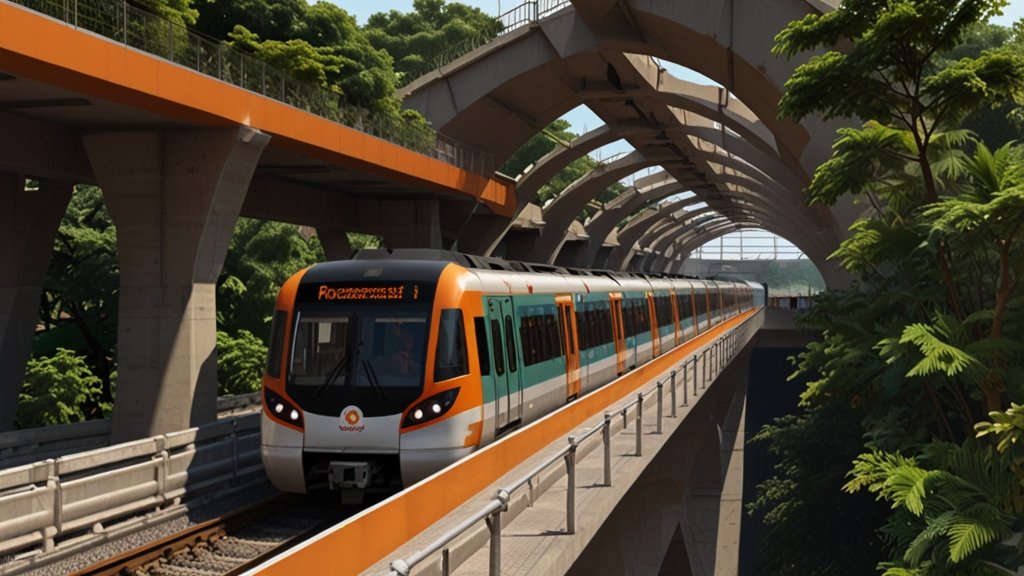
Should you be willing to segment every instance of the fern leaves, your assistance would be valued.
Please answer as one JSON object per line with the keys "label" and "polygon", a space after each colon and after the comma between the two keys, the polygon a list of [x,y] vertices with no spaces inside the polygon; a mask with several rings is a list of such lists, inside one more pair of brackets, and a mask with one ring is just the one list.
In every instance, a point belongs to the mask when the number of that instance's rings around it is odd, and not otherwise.
{"label": "fern leaves", "polygon": [[858,457],[844,490],[854,492],[865,489],[891,504],[896,511],[882,531],[892,546],[903,551],[901,563],[882,566],[886,574],[944,574],[952,572],[932,571],[934,567],[968,564],[980,551],[1003,547],[1000,542],[1011,534],[1017,521],[1007,496],[1015,492],[1006,482],[1007,476],[1001,472],[1006,466],[1005,455],[971,442],[963,445],[933,444],[920,459],[876,450]]}

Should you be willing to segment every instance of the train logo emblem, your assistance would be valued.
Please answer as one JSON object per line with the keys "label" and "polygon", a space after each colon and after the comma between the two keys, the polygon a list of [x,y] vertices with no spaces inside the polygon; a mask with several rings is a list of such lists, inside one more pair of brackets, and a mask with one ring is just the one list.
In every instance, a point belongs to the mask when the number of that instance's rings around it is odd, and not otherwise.
{"label": "train logo emblem", "polygon": [[361,432],[365,429],[365,425],[361,423],[363,419],[363,415],[360,409],[355,406],[348,406],[341,411],[341,421],[338,429],[344,432]]}

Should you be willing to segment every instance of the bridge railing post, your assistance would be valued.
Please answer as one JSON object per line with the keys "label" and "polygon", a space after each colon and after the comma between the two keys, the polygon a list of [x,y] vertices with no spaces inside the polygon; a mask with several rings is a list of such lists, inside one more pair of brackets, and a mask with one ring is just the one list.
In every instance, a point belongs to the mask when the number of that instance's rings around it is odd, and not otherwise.
{"label": "bridge railing post", "polygon": [[675,418],[677,417],[677,405],[676,382],[676,371],[677,370],[673,369],[670,374],[670,394],[671,408],[670,417]]}
{"label": "bridge railing post", "polygon": [[701,389],[705,389],[707,385],[709,367],[707,359],[709,349],[705,347],[702,351],[701,359],[702,371],[702,376]]}
{"label": "bridge railing post", "polygon": [[605,486],[612,486],[611,469],[611,420],[612,416],[606,412],[604,418],[602,436],[604,447],[604,480]]}
{"label": "bridge railing post", "polygon": [[657,383],[657,417],[656,432],[658,435],[662,434],[663,404],[663,382],[659,381]]}
{"label": "bridge railing post", "polygon": [[688,383],[688,361],[684,361],[681,366],[682,378],[683,402],[682,406],[688,406],[689,402]]}
{"label": "bridge railing post", "polygon": [[637,400],[636,423],[636,456],[642,456],[642,452],[643,436],[642,432],[643,420],[643,394],[638,392]]}
{"label": "bridge railing post", "polygon": [[501,513],[506,510],[510,499],[510,495],[506,490],[502,489],[498,491],[496,498],[502,503],[502,507],[491,514],[486,518],[486,523],[489,529],[490,536],[489,559],[489,576],[500,576],[501,572]]}
{"label": "bridge railing post", "polygon": [[697,390],[697,383],[698,379],[697,377],[698,373],[697,368],[697,358],[696,354],[692,357],[693,369],[693,395],[696,402]]}
{"label": "bridge railing post", "polygon": [[564,457],[567,471],[567,500],[566,504],[567,508],[567,526],[566,530],[567,534],[575,534],[575,498],[576,454],[578,446],[575,437],[570,436],[568,440],[570,445],[569,450]]}

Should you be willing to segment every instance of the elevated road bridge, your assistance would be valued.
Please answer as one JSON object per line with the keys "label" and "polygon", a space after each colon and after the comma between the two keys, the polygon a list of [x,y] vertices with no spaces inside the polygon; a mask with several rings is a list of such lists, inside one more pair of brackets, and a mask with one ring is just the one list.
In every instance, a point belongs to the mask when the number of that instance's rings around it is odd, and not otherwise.
{"label": "elevated road bridge", "polygon": [[[345,231],[376,233],[391,247],[440,247],[445,235],[451,236],[458,225],[445,219],[460,204],[511,218],[514,202],[512,185],[494,176],[491,156],[430,133],[409,134],[354,109],[332,109],[334,118],[349,120],[348,126],[281,101],[314,107],[315,94],[260,63],[170,25],[127,4],[113,14],[95,14],[102,2],[29,2],[43,12],[0,0],[0,172],[0,233],[3,237],[0,259],[0,430],[10,429],[37,319],[39,297],[56,231],[76,183],[98,184],[117,229],[119,271],[118,393],[112,438],[119,441],[187,428],[214,420],[216,391],[215,286],[238,215],[298,223],[316,228],[329,259],[346,258],[350,253]],[[169,41],[156,44],[161,56],[147,53],[155,35]]]}

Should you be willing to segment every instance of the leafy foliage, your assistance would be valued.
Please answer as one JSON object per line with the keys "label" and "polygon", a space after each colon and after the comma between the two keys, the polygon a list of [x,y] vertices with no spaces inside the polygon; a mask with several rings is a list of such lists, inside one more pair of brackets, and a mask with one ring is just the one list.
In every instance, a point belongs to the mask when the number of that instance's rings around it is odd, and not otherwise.
{"label": "leafy foliage", "polygon": [[20,394],[15,424],[17,428],[28,428],[71,423],[104,417],[110,412],[112,404],[102,399],[103,391],[100,379],[92,374],[84,358],[65,348],[59,348],[51,357],[29,359],[26,371],[26,379]]}
{"label": "leafy foliage", "polygon": [[[863,446],[859,411],[837,402],[797,416],[787,416],[759,431],[753,441],[769,443],[769,453],[775,460],[773,477],[757,486],[756,498],[748,505],[748,511],[759,517],[766,528],[758,544],[758,573],[779,576],[845,576],[849,574],[868,574],[874,566],[885,558],[880,541],[873,536],[874,529],[884,521],[886,509],[861,494],[851,496],[840,493],[850,462]],[[822,434],[828,438],[828,442],[821,442]]]}
{"label": "leafy foliage", "polygon": [[222,395],[250,393],[259,389],[268,348],[261,340],[246,330],[240,329],[235,338],[222,331],[217,331],[218,367],[218,393]]}
{"label": "leafy foliage", "polygon": [[465,46],[464,50],[481,45],[494,38],[500,30],[500,22],[477,8],[456,2],[447,3],[443,0],[413,0],[413,12],[403,13],[393,10],[387,13],[372,14],[364,28],[371,44],[376,48],[385,50],[394,58],[394,69],[403,84],[437,67],[438,59],[447,51]]}
{"label": "leafy foliage", "polygon": [[218,282],[218,322],[220,329],[236,338],[241,338],[241,332],[245,331],[259,338],[266,344],[269,337],[269,326],[279,288],[289,276],[302,269],[324,259],[323,251],[318,241],[301,236],[296,226],[277,222],[240,218],[232,237],[224,267]]}
{"label": "leafy foliage", "polygon": [[[822,441],[831,442],[830,429],[810,417],[839,404],[858,411],[865,440],[845,486],[848,492],[868,490],[893,507],[879,529],[891,556],[877,567],[886,575],[993,574],[1011,572],[1021,565],[1021,549],[1005,546],[1002,539],[1022,529],[1020,466],[1008,452],[974,431],[981,414],[1004,415],[1004,406],[1024,400],[1020,279],[1024,267],[1019,238],[1022,213],[1019,193],[1024,152],[1010,144],[993,151],[958,124],[982,108],[1013,107],[1024,91],[1024,58],[1016,45],[980,46],[978,23],[1006,6],[1002,0],[845,0],[836,11],[795,21],[777,36],[775,53],[786,56],[823,46],[827,51],[798,66],[779,105],[783,115],[798,118],[817,112],[826,117],[860,117],[863,126],[841,130],[830,159],[818,169],[808,190],[809,200],[830,205],[848,197],[868,208],[833,256],[857,278],[851,290],[826,292],[803,322],[824,332],[823,340],[800,355],[799,372],[813,376],[800,402],[808,417],[779,426],[811,426]],[[777,432],[770,439],[781,454],[806,448]],[[785,487],[791,494],[818,487],[804,478]],[[788,521],[771,526],[769,531],[795,529]],[[995,434],[996,426],[980,424],[980,434]],[[961,40],[975,38],[974,45],[960,51]]]}
{"label": "leafy foliage", "polygon": [[117,317],[119,274],[115,228],[104,203],[99,189],[93,186],[80,185],[75,189],[57,233],[40,304],[40,327],[33,345],[33,355],[39,359],[55,355],[59,349],[65,348],[83,356],[92,373],[100,379],[101,395],[104,402],[113,401],[112,385],[117,337]]}
{"label": "leafy foliage", "polygon": [[984,569],[985,564],[971,567],[972,561],[984,555],[997,559],[1002,566],[1019,561],[1017,550],[1000,542],[1011,534],[1022,510],[1016,507],[1024,488],[1004,473],[1007,458],[989,447],[981,448],[971,441],[961,446],[937,443],[924,447],[920,461],[894,453],[875,451],[857,457],[851,474],[854,478],[843,488],[850,492],[866,489],[891,503],[896,512],[881,529],[887,544],[903,554],[897,561],[883,564],[886,568],[915,569],[921,574],[944,574]]}

